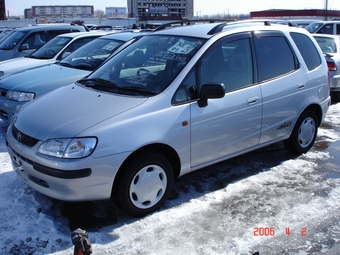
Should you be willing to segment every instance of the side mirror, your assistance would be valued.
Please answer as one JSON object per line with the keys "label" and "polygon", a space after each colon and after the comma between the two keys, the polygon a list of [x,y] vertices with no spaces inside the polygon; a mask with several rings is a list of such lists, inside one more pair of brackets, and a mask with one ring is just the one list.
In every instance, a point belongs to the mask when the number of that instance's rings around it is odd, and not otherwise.
{"label": "side mirror", "polygon": [[208,104],[208,99],[219,98],[223,98],[225,95],[225,88],[223,83],[207,83],[202,86],[200,92],[200,98],[198,101],[199,108],[200,107],[206,107]]}
{"label": "side mirror", "polygon": [[19,51],[22,51],[29,50],[29,45],[28,44],[24,44],[20,46],[22,47],[19,48]]}
{"label": "side mirror", "polygon": [[224,85],[223,83],[207,83],[202,86],[200,93],[200,98],[198,101],[199,108],[200,107],[206,107],[208,104],[208,99],[217,98],[223,98],[225,94],[225,90]]}

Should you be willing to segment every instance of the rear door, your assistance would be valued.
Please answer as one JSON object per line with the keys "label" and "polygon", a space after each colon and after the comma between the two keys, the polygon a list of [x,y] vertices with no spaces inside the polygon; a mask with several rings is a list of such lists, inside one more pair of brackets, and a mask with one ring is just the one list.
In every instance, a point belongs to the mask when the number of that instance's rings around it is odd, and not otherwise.
{"label": "rear door", "polygon": [[261,86],[263,98],[263,117],[260,144],[265,144],[280,139],[290,133],[299,115],[308,103],[308,85],[306,71],[300,65],[288,40],[281,31],[260,31],[255,33],[254,40],[258,71],[258,82]]}

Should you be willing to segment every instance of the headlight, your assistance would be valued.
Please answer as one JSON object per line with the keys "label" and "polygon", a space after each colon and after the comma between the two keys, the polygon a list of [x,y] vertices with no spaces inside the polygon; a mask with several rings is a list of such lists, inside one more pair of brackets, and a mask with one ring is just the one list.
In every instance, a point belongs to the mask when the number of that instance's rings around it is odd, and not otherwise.
{"label": "headlight", "polygon": [[42,154],[54,157],[71,159],[72,158],[83,158],[89,156],[93,152],[95,147],[97,143],[97,138],[76,138],[74,139],[50,139],[45,142],[39,147],[38,152]]}
{"label": "headlight", "polygon": [[34,93],[25,92],[15,91],[8,91],[6,94],[6,99],[15,101],[26,102],[30,101],[34,99],[35,95]]}

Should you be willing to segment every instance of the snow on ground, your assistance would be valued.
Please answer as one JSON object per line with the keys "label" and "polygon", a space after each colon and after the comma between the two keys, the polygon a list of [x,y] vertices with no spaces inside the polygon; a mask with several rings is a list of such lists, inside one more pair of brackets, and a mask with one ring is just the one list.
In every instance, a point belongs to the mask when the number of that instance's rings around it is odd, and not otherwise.
{"label": "snow on ground", "polygon": [[[329,226],[328,231],[333,231],[329,242],[334,245],[340,241],[340,221],[338,217],[340,209],[340,178],[324,178],[325,171],[339,171],[338,166],[332,162],[333,155],[327,150],[313,149],[308,153],[297,158],[288,157],[282,145],[278,144],[263,150],[263,157],[277,155],[281,161],[274,164],[263,164],[263,159],[251,154],[221,163],[182,177],[175,186],[177,196],[167,201],[163,209],[155,213],[139,219],[129,217],[114,207],[108,206],[104,203],[90,203],[94,207],[104,207],[104,209],[92,208],[95,214],[112,213],[112,222],[96,228],[84,229],[89,232],[94,254],[189,254],[252,254],[259,250],[261,254],[323,254],[331,245],[325,241],[321,242],[325,236],[318,228],[323,221],[332,221],[332,230]],[[0,121],[0,182],[1,194],[0,213],[0,254],[73,254],[73,247],[69,235],[77,226],[70,230],[70,221],[62,210],[69,207],[80,209],[75,213],[81,217],[85,213],[84,208],[76,205],[57,202],[34,191],[21,182],[12,169],[5,145],[5,132],[7,124]],[[340,104],[332,105],[323,126],[319,131],[318,138],[324,143],[333,143],[340,140],[340,134],[332,127],[340,125]],[[273,229],[273,235],[257,236],[259,231]],[[319,246],[315,246],[312,242],[319,242]],[[83,221],[80,225],[87,226]],[[302,237],[304,232],[308,237]],[[290,231],[289,237],[286,229]]]}

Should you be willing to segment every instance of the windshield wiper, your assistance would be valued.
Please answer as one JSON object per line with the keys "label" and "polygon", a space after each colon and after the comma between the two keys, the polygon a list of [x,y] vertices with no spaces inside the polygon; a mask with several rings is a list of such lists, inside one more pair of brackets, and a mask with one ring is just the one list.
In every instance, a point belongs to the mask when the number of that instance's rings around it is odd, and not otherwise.
{"label": "windshield wiper", "polygon": [[150,94],[156,95],[158,93],[154,91],[147,88],[135,86],[129,86],[125,87],[121,88],[121,89],[133,91],[144,92],[146,92]]}
{"label": "windshield wiper", "polygon": [[120,87],[116,85],[116,84],[110,81],[104,79],[98,78],[92,78],[88,79],[82,79],[78,81],[80,83],[85,85],[85,86],[94,88],[99,89],[116,89]]}
{"label": "windshield wiper", "polygon": [[61,66],[70,67],[74,68],[74,66],[68,63],[63,62],[59,62],[59,63]]}

